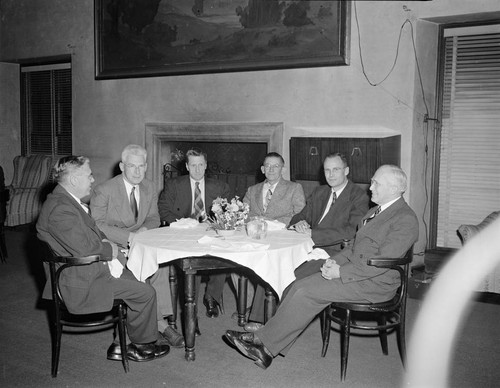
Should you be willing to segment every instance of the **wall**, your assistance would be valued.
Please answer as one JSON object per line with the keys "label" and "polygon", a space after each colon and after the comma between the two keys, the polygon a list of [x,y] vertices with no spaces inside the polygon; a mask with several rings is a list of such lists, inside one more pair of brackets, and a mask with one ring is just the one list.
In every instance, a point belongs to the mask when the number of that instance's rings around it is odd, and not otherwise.
{"label": "wall", "polygon": [[[353,7],[351,26],[351,66],[150,78],[94,81],[93,0],[68,1],[64,0],[0,0],[0,61],[65,54],[72,54],[74,90],[74,152],[91,157],[97,183],[109,178],[123,146],[129,143],[144,143],[145,122],[195,122],[202,121],[243,122],[248,121],[285,122],[284,157],[289,160],[288,143],[290,136],[376,135],[380,133],[402,133],[402,167],[407,172],[412,183],[406,197],[419,215],[423,215],[422,179],[424,144],[416,138],[421,131],[423,110],[416,103],[415,62],[409,25],[402,32],[398,61],[390,77],[379,87],[370,86],[363,75],[358,51],[358,36]],[[498,0],[469,1],[435,0],[430,2],[408,1],[364,1],[356,2],[365,70],[371,80],[378,83],[388,73],[394,60],[400,27],[408,17],[418,28],[417,18],[499,10]],[[427,63],[422,73],[426,83],[431,83],[435,73],[435,64]],[[425,239],[421,238],[416,250],[424,249]],[[18,143],[18,138],[11,134],[11,142]],[[2,154],[0,163],[7,163]]]}

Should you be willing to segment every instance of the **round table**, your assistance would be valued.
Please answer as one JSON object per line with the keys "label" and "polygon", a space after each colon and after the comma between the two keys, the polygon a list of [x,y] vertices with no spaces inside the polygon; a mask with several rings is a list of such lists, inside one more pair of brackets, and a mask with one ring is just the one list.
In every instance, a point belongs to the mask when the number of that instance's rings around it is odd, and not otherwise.
{"label": "round table", "polygon": [[[185,310],[186,360],[195,360],[194,344],[196,316],[195,315],[195,288],[194,275],[201,270],[215,270],[244,267],[251,270],[271,287],[279,298],[286,287],[295,279],[294,270],[306,260],[314,245],[310,236],[287,230],[268,231],[266,239],[254,240],[248,237],[244,231],[238,231],[232,236],[220,238],[213,230],[208,229],[206,224],[200,224],[195,227],[185,229],[166,227],[146,231],[136,235],[131,243],[127,266],[139,281],[144,281],[157,271],[159,264],[173,262],[185,273]],[[173,300],[177,296],[176,277],[170,276]],[[243,297],[238,304],[239,311]]]}

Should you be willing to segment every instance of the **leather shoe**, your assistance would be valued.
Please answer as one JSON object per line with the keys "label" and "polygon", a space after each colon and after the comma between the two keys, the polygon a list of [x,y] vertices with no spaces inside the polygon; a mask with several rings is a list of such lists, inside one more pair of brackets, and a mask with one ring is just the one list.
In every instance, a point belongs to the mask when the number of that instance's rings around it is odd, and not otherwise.
{"label": "leather shoe", "polygon": [[127,355],[128,359],[133,361],[140,362],[150,361],[156,359],[160,358],[168,354],[170,350],[169,345],[160,345],[155,343],[145,344],[139,344],[131,343],[128,347],[127,351]]}
{"label": "leather shoe", "polygon": [[245,331],[250,332],[255,332],[264,326],[263,324],[256,322],[250,322],[246,324],[245,323],[244,329]]}
{"label": "leather shoe", "polygon": [[[237,339],[250,343],[254,343],[256,336],[254,339],[254,334],[252,333],[235,331],[231,330],[227,330],[225,334],[226,339],[234,346],[236,346],[235,344],[235,340]],[[257,341],[258,344],[262,344],[259,339]]]}
{"label": "leather shoe", "polygon": [[210,297],[205,297],[203,300],[203,304],[205,305],[206,309],[206,316],[210,318],[217,318],[219,315],[219,311],[221,311],[221,309],[219,303],[214,299]]}
{"label": "leather shoe", "polygon": [[163,332],[160,332],[161,337],[167,342],[167,344],[171,346],[171,347],[180,348],[184,347],[185,345],[184,337],[180,334],[172,327],[168,326]]}
{"label": "leather shoe", "polygon": [[271,365],[273,358],[272,354],[269,351],[263,344],[258,345],[254,343],[249,343],[236,338],[234,341],[235,345],[240,352],[247,357],[255,361],[253,362],[264,370]]}
{"label": "leather shoe", "polygon": [[107,359],[109,360],[118,361],[122,361],[122,356],[120,346],[120,344],[118,343],[113,342],[109,347],[107,351]]}

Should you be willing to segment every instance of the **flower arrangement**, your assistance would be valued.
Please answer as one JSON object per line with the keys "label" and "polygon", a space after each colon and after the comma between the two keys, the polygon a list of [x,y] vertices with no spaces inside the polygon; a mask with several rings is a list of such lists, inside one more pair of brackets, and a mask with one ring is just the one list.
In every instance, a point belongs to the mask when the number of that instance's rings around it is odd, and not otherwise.
{"label": "flower arrangement", "polygon": [[214,200],[211,209],[212,215],[208,217],[208,222],[210,223],[210,227],[215,230],[233,230],[241,228],[244,224],[249,212],[249,205],[240,201],[238,196],[236,196],[229,202],[227,199],[219,197]]}

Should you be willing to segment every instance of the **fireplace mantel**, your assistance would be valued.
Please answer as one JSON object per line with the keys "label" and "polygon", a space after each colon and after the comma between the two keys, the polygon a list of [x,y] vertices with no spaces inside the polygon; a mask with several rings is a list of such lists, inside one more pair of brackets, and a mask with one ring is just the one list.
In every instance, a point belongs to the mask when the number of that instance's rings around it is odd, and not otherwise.
{"label": "fireplace mantel", "polygon": [[171,141],[210,142],[215,142],[266,143],[269,152],[273,151],[283,154],[283,122],[277,122],[226,123],[214,122],[199,122],[197,123],[146,123],[145,128],[145,146],[148,153],[147,159],[148,167],[146,175],[148,179],[153,180],[160,191],[163,186],[162,166],[166,163],[170,161],[170,154],[166,155],[161,144]]}

